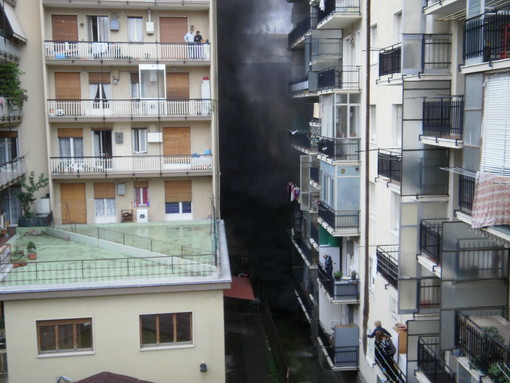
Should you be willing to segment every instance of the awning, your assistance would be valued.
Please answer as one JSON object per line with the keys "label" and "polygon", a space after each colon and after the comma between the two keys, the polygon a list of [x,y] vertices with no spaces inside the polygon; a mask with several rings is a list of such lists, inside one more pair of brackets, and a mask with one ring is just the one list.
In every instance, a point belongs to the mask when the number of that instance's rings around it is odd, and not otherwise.
{"label": "awning", "polygon": [[477,173],[466,169],[465,169],[458,167],[442,167],[439,169],[443,170],[456,174],[457,174],[472,178],[475,178],[476,174]]}
{"label": "awning", "polygon": [[77,381],[74,383],[152,383],[148,381],[143,381],[135,378],[123,375],[111,373],[112,372],[102,372],[89,377],[82,380]]}
{"label": "awning", "polygon": [[232,279],[231,288],[227,290],[224,290],[224,295],[225,297],[241,299],[251,300],[255,299],[252,287],[249,278],[233,276]]}
{"label": "awning", "polygon": [[13,6],[6,2],[2,2],[2,6],[3,6],[6,17],[12,29],[14,37],[24,42],[28,42],[24,32],[20,22],[17,17]]}

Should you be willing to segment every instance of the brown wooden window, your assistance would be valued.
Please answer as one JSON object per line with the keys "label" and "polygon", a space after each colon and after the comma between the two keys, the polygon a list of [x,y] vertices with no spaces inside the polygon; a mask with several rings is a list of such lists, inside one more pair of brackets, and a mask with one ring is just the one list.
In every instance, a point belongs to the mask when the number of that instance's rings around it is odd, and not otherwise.
{"label": "brown wooden window", "polygon": [[156,314],[144,315],[140,315],[140,341],[142,347],[149,347],[191,343],[192,341],[192,313],[188,312],[184,313]]}
{"label": "brown wooden window", "polygon": [[81,318],[79,319],[39,321],[36,322],[38,339],[38,349],[40,354],[66,352],[93,351],[92,318]]}

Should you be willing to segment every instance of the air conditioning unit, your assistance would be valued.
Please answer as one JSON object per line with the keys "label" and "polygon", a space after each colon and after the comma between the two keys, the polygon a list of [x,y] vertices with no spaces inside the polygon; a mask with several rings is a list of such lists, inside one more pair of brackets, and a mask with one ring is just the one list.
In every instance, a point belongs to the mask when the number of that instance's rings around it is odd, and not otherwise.
{"label": "air conditioning unit", "polygon": [[148,209],[137,209],[136,216],[137,222],[140,223],[144,223],[148,222]]}

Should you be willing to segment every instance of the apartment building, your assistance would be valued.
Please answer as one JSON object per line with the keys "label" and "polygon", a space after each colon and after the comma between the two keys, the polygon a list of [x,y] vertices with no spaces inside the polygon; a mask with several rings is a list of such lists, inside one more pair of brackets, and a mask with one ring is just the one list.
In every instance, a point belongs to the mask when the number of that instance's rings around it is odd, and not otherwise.
{"label": "apartment building", "polygon": [[[303,271],[297,278],[298,295],[332,370],[356,370],[368,381],[430,382],[507,381],[510,376],[508,366],[508,182],[508,132],[505,107],[508,90],[508,1],[400,1],[380,2],[326,1],[293,3],[295,27],[289,35],[289,46],[296,61],[289,92],[295,101],[308,105],[294,121],[305,125],[292,126],[291,143],[302,152],[300,189],[304,190],[293,238],[297,254],[294,258]],[[328,90],[342,102],[328,101],[328,91],[320,86],[326,72],[317,67],[313,52],[320,52],[320,43],[313,39],[322,33],[330,34],[320,39],[325,43],[334,33],[338,35],[336,64],[341,66],[335,84]],[[381,320],[397,347],[394,366],[385,366],[374,342],[365,338],[375,320]],[[341,286],[348,281],[336,281],[325,268],[323,256],[326,252],[333,257],[334,269],[348,274],[355,268],[360,276],[357,301],[342,301],[347,295]],[[345,125],[359,137],[359,180],[356,189],[345,155]],[[349,349],[348,337],[336,334],[346,328],[358,328],[359,358],[345,365]],[[359,64],[362,80],[356,93],[346,87],[347,63]],[[345,234],[348,224],[342,209],[359,209],[358,234]],[[336,208],[336,228],[320,215]]]}
{"label": "apartment building", "polygon": [[[55,223],[99,223],[165,221],[188,219],[204,219],[211,215],[212,206],[218,207],[218,175],[217,118],[214,102],[216,95],[216,45],[215,3],[208,0],[164,1],[111,1],[103,2],[87,1],[71,2],[58,0],[18,6],[21,23],[28,26],[34,37],[27,45],[24,56],[30,60],[39,58],[41,64],[23,67],[26,82],[40,81],[39,94],[29,92],[29,99],[45,105],[37,119],[44,136],[26,149],[44,163],[50,180],[49,193]],[[186,43],[183,36],[189,31],[202,33],[202,43]]]}

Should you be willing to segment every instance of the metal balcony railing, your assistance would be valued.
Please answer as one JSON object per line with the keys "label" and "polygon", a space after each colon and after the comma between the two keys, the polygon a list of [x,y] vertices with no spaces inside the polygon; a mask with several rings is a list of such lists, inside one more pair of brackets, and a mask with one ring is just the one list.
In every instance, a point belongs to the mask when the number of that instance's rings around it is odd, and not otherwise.
{"label": "metal balcony railing", "polygon": [[0,164],[0,190],[1,190],[10,185],[16,180],[23,176],[27,172],[26,167],[24,155],[8,162]]}
{"label": "metal balcony railing", "polygon": [[318,38],[316,39],[312,39],[311,46],[311,57],[312,61],[331,60],[340,60],[342,56],[343,50],[343,38]]}
{"label": "metal balcony railing", "polygon": [[300,79],[293,80],[289,82],[289,94],[294,95],[306,92],[309,88],[309,83],[308,76],[307,76]]}
{"label": "metal balcony railing", "polygon": [[360,157],[360,138],[336,138],[334,139],[325,137],[321,137],[318,143],[318,154],[321,154],[334,161],[359,161]]}
{"label": "metal balcony railing", "polygon": [[311,133],[307,129],[302,131],[289,131],[289,137],[291,145],[308,150],[317,150],[317,140],[312,137]]}
{"label": "metal balcony railing", "polygon": [[440,358],[440,347],[439,338],[425,337],[427,338],[419,338],[418,345],[418,367],[426,376],[431,382],[438,383],[456,383],[456,375],[451,368],[450,369],[444,360]]}
{"label": "metal balcony railing", "polygon": [[475,181],[474,177],[465,175],[459,175],[459,188],[458,201],[460,210],[465,213],[470,215],[472,214],[472,210],[474,198],[475,188]]}
{"label": "metal balcony railing", "polygon": [[[403,63],[406,71],[415,69],[419,73],[438,73],[449,72],[451,61],[451,35],[445,34],[403,34],[403,49],[402,53],[404,58]],[[419,53],[420,59],[418,64],[418,68],[414,68],[414,57],[417,53],[413,50],[413,46],[417,41],[420,45],[421,49]],[[412,65],[408,64],[412,61]]]}
{"label": "metal balcony railing", "polygon": [[331,299],[336,302],[349,301],[355,301],[359,300],[359,280],[336,280],[332,277],[329,276],[321,264],[318,264],[318,272],[319,280],[322,285],[327,292]]}
{"label": "metal balcony railing", "polygon": [[510,57],[510,15],[509,11],[497,11],[494,13],[486,13],[469,19],[465,21],[464,30],[464,60],[477,58],[481,58],[484,63],[493,60],[505,59]]}
{"label": "metal balcony railing", "polygon": [[324,202],[320,200],[318,214],[320,218],[324,220],[329,226],[335,230],[350,229],[355,230],[359,230],[359,210],[341,210],[335,211]]}
{"label": "metal balcony railing", "polygon": [[13,101],[9,99],[6,99],[0,96],[0,122],[11,122],[20,121],[22,118],[22,109],[15,105]]}
{"label": "metal balcony railing", "polygon": [[394,360],[389,358],[380,347],[376,341],[374,346],[375,352],[375,361],[385,376],[387,382],[400,383],[407,383],[407,378],[404,372],[400,369],[398,365]]}
{"label": "metal balcony railing", "polygon": [[420,313],[436,313],[439,311],[441,300],[441,280],[437,278],[423,278],[418,281],[418,309]]}
{"label": "metal balcony railing", "polygon": [[334,68],[330,68],[319,72],[318,77],[318,90],[333,89],[360,89],[360,66],[345,66],[340,69]]}
{"label": "metal balcony railing", "polygon": [[318,336],[321,340],[329,357],[335,364],[339,364],[344,367],[348,365],[349,366],[355,367],[359,366],[359,346],[336,346],[332,345],[333,335],[328,334],[324,329],[321,323],[319,323],[318,330]]}
{"label": "metal balcony railing", "polygon": [[123,118],[156,117],[160,116],[171,117],[183,116],[181,117],[205,117],[210,116],[212,112],[213,102],[209,99],[189,99],[177,100],[155,99],[103,99],[97,100],[91,99],[69,100],[63,100],[47,99],[48,117],[52,119],[59,119],[72,117],[93,118]]}
{"label": "metal balcony railing", "polygon": [[383,176],[388,178],[399,182],[401,181],[402,163],[402,156],[400,153],[384,152],[378,151],[378,175]]}
{"label": "metal balcony railing", "polygon": [[360,0],[324,0],[324,8],[318,7],[318,19],[319,23],[321,22],[332,14],[350,15],[359,16],[360,14]]}
{"label": "metal balcony railing", "polygon": [[440,97],[438,101],[423,101],[423,135],[430,136],[459,139],[462,138],[463,130],[464,100],[462,96],[456,96],[452,97]]}
{"label": "metal balcony railing", "polygon": [[387,75],[395,74],[401,72],[401,56],[402,50],[400,43],[385,48],[379,51],[379,77]]}
{"label": "metal balcony railing", "polygon": [[496,375],[497,370],[491,367],[502,364],[506,364],[510,362],[510,347],[505,344],[502,336],[495,326],[481,327],[474,322],[471,317],[461,312],[457,312],[456,329],[457,347],[461,350],[464,355],[468,357],[471,363],[485,374],[494,379],[495,382],[499,382]]}
{"label": "metal balcony railing", "polygon": [[312,27],[312,20],[310,16],[309,16],[299,22],[295,27],[288,35],[288,46],[290,47],[292,46],[304,36]]}
{"label": "metal balcony railing", "polygon": [[291,235],[291,238],[293,242],[299,249],[302,253],[305,258],[311,263],[313,262],[313,252],[310,246],[307,242],[306,240],[300,232],[296,231],[292,232],[292,230],[289,234]]}
{"label": "metal balcony railing", "polygon": [[399,250],[398,245],[392,245],[390,246],[377,246],[376,250],[377,264],[377,272],[382,276],[396,289],[398,289],[398,254]]}
{"label": "metal balcony railing", "polygon": [[104,60],[109,61],[111,60],[131,62],[157,61],[209,61],[211,53],[210,44],[169,43],[157,42],[122,42],[106,41],[102,42],[86,41],[44,41],[44,52],[46,60]]}
{"label": "metal balcony railing", "polygon": [[163,173],[182,172],[198,172],[211,171],[212,167],[212,155],[204,154],[194,154],[190,155],[171,156],[145,155],[128,156],[94,157],[50,157],[50,170],[51,174],[61,176],[68,176],[103,174],[132,174],[155,173],[159,174]]}
{"label": "metal balcony railing", "polygon": [[421,252],[429,256],[435,263],[439,265],[441,264],[442,242],[442,233],[443,223],[446,219],[442,220],[422,220],[420,224],[420,246]]}

